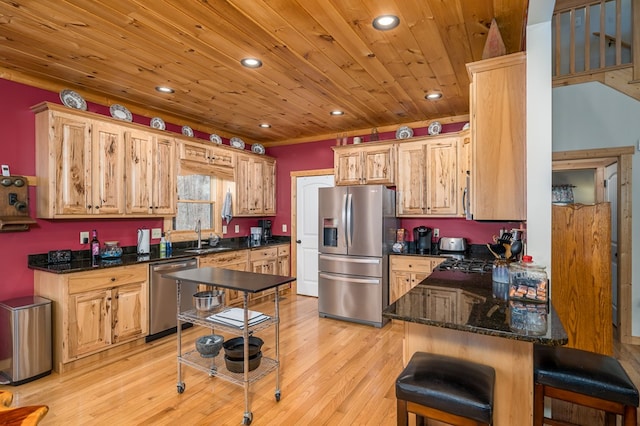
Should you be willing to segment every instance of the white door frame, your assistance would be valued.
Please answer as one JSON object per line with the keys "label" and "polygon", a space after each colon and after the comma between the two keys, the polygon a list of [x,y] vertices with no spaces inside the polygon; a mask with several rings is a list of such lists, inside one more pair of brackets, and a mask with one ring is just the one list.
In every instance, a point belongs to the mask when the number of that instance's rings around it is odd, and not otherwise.
{"label": "white door frame", "polygon": [[[329,169],[320,169],[312,170],[294,171],[290,172],[291,180],[291,217],[290,221],[291,225],[291,276],[297,276],[297,194],[297,178],[302,177],[326,175],[334,175],[334,168]],[[292,294],[297,294],[297,282],[294,282],[292,288]]]}

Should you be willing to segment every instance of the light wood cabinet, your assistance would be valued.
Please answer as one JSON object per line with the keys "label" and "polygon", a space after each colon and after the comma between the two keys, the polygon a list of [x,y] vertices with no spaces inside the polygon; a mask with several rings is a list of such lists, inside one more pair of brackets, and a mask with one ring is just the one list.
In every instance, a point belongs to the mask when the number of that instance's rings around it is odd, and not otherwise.
{"label": "light wood cabinet", "polygon": [[457,298],[458,300],[458,289],[454,290],[442,287],[428,286],[427,289],[427,307],[426,311],[430,320],[452,323],[457,323],[458,313]]}
{"label": "light wood cabinet", "polygon": [[36,168],[38,176],[37,207],[37,217],[47,218],[100,215],[101,214],[124,214],[124,173],[123,166],[124,138],[118,127],[76,116],[55,110],[45,110],[36,116]]}
{"label": "light wood cabinet", "polygon": [[277,275],[286,276],[290,276],[290,249],[289,245],[282,245],[277,247],[278,264]]}
{"label": "light wood cabinet", "polygon": [[[279,275],[289,275],[288,272],[289,265],[288,260],[290,252],[289,244],[277,245],[251,249],[250,254],[250,271],[257,273]],[[252,300],[263,298],[274,294],[275,288],[251,295]],[[280,294],[290,288],[290,283],[279,287]],[[286,268],[286,274],[280,273]],[[286,258],[286,266],[285,265]]]}
{"label": "light wood cabinet", "polygon": [[[249,264],[249,250],[240,250],[236,251],[217,253],[199,257],[199,267],[212,267],[228,269],[240,271],[247,271]],[[243,301],[243,293],[236,290],[220,288],[220,290],[225,291],[225,305],[242,305]]]}
{"label": "light wood cabinet", "polygon": [[466,185],[466,152],[465,145],[461,136],[448,136],[434,137],[413,142],[400,143],[398,147],[397,209],[397,215],[406,217],[417,216],[455,217],[464,215],[463,196]]}
{"label": "light wood cabinet", "polygon": [[438,257],[418,256],[396,255],[391,255],[389,272],[390,276],[389,281],[389,303],[393,303],[403,295],[416,286],[427,277],[428,277],[436,266],[445,259]]}
{"label": "light wood cabinet", "polygon": [[39,271],[34,271],[34,294],[48,298],[53,301],[53,315],[54,371],[63,372],[69,364],[91,355],[96,355],[108,349],[142,338],[148,334],[148,265],[132,265],[127,266],[66,274],[55,274]]}
{"label": "light wood cabinet", "polygon": [[43,218],[124,217],[169,216],[175,214],[176,173],[175,144],[174,139],[130,123],[124,123],[92,113],[76,111],[55,104],[43,103],[31,108],[36,114],[36,166],[38,182],[37,201],[37,216]]}
{"label": "light wood cabinet", "polygon": [[125,173],[127,185],[126,190],[126,213],[132,215],[153,215],[170,216],[175,214],[176,202],[175,142],[173,138],[161,136],[142,131],[129,130],[125,132]]}
{"label": "light wood cabinet", "polygon": [[264,216],[275,215],[275,160],[267,157],[262,157],[258,158],[254,155],[238,154],[236,158],[235,178],[236,186],[236,194],[234,216]]}
{"label": "light wood cabinet", "polygon": [[179,149],[179,156],[181,169],[185,169],[196,173],[214,175],[229,180],[233,180],[233,168],[235,164],[235,152],[231,151],[232,149],[206,143],[178,139],[177,142]]}
{"label": "light wood cabinet", "polygon": [[395,144],[391,143],[369,143],[364,145],[333,147],[334,153],[334,169],[336,185],[353,185],[372,184],[393,185],[395,182],[395,173],[396,151]]}
{"label": "light wood cabinet", "polygon": [[471,82],[470,91],[470,120],[472,151],[471,189],[471,212],[474,220],[526,220],[526,53],[522,52],[467,64]]}

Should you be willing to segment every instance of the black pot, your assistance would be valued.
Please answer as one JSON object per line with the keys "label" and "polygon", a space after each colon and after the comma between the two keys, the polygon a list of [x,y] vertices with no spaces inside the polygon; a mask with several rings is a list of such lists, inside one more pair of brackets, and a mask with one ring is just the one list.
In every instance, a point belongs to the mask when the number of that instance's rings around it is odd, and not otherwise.
{"label": "black pot", "polygon": [[[227,356],[225,356],[225,365],[228,371],[235,373],[244,373],[244,360],[235,360],[231,359]],[[260,351],[258,353],[250,357],[248,363],[248,371],[251,371],[259,367],[261,362],[262,354]]]}
{"label": "black pot", "polygon": [[[238,360],[242,361],[244,358],[244,337],[237,337],[224,341],[223,346],[226,357],[231,360]],[[259,353],[264,342],[258,337],[250,335],[248,345],[249,357],[252,357]]]}

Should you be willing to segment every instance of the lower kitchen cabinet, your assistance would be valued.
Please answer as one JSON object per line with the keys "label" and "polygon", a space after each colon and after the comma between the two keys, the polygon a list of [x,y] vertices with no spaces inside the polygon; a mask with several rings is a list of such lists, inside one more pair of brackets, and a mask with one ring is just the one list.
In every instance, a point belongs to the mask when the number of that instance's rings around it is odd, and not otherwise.
{"label": "lower kitchen cabinet", "polygon": [[[250,253],[250,263],[252,272],[267,274],[289,276],[289,271],[290,249],[288,244],[252,249]],[[251,295],[252,300],[259,299],[272,295],[276,288],[257,293]],[[279,286],[278,291],[282,293],[290,288],[290,284]]]}
{"label": "lower kitchen cabinet", "polygon": [[[199,260],[199,267],[214,267],[242,271],[247,271],[249,263],[249,250],[240,250],[236,251],[210,254],[205,256],[201,256]],[[238,306],[243,304],[243,293],[236,290],[228,289],[219,289],[225,291],[225,305],[233,305]]]}
{"label": "lower kitchen cabinet", "polygon": [[102,269],[68,274],[56,274],[39,271],[34,271],[34,294],[53,300],[53,346],[54,370],[61,373],[70,364],[78,360],[135,340],[148,334],[148,265],[144,264]]}
{"label": "lower kitchen cabinet", "polygon": [[438,264],[445,260],[440,257],[396,255],[390,255],[389,280],[389,303],[391,304],[418,284],[428,276]]}

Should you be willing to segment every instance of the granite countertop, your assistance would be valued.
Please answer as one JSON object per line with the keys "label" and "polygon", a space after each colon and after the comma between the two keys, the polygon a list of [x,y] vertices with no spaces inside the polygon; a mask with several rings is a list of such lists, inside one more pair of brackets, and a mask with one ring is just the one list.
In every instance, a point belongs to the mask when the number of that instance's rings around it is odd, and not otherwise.
{"label": "granite countertop", "polygon": [[[383,311],[383,316],[387,318],[493,336],[555,346],[568,344],[568,336],[551,302],[547,304],[524,303],[504,300],[493,297],[492,277],[490,273],[470,273],[454,271],[434,271],[431,275]],[[440,291],[440,296],[450,294],[452,303],[445,305],[449,312],[431,312],[429,296],[432,291]],[[511,330],[510,321],[525,313],[525,318],[537,320],[530,330],[527,325],[516,330]]]}
{"label": "granite countertop", "polygon": [[[495,256],[491,254],[486,245],[478,244],[471,244],[465,252],[455,254],[462,254],[464,259],[480,259],[490,261],[494,260]],[[453,254],[450,252],[442,252],[438,249],[436,244],[432,245],[431,253],[425,254],[419,254],[415,252],[415,249],[411,243],[405,252],[398,253],[394,252],[390,252],[389,255],[404,256],[431,257],[440,257],[444,258],[449,257]]]}
{"label": "granite countertop", "polygon": [[[159,244],[151,245],[149,255],[137,255],[135,246],[123,247],[123,255],[118,259],[101,260],[97,266],[93,266],[89,250],[72,251],[71,262],[54,264],[48,264],[48,253],[34,254],[28,256],[28,265],[30,269],[59,274],[79,272],[106,268],[176,260],[198,257],[200,255],[186,252],[186,250],[196,248],[195,240],[186,242],[173,243],[172,256],[160,256]],[[273,236],[269,241],[259,246],[252,247],[248,245],[249,238],[245,237],[222,239],[216,247],[224,247],[230,249],[215,253],[227,253],[239,250],[260,249],[283,244],[290,244],[290,236]],[[214,253],[205,253],[201,255],[214,254]],[[204,248],[208,247],[205,243]]]}

